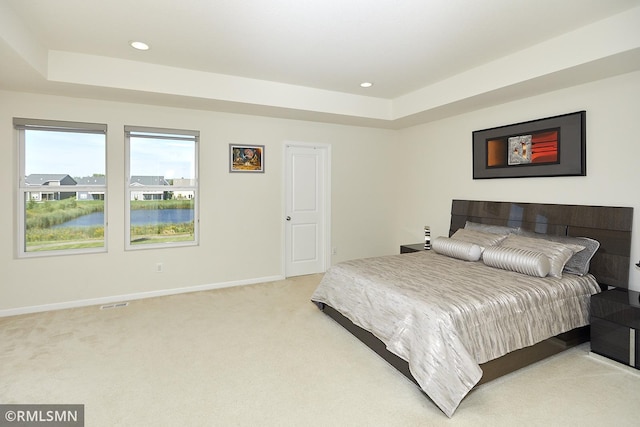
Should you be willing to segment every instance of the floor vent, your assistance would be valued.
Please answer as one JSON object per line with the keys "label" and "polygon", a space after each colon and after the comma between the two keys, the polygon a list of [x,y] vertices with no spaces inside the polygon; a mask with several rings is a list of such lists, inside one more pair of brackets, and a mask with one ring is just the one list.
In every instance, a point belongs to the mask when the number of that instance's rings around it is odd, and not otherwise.
{"label": "floor vent", "polygon": [[116,303],[104,305],[103,304],[100,308],[101,310],[110,309],[127,307],[129,304],[129,302],[118,302],[120,303]]}

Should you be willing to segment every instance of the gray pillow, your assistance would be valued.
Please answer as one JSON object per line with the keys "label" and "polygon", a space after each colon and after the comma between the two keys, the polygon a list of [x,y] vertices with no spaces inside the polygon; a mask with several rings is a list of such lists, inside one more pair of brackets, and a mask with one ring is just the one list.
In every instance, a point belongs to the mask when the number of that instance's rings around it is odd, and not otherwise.
{"label": "gray pillow", "polygon": [[458,229],[451,237],[451,239],[460,240],[476,244],[484,251],[485,247],[494,246],[498,244],[508,236],[496,234],[480,231],[464,229]]}
{"label": "gray pillow", "polygon": [[554,242],[546,239],[527,237],[513,234],[508,236],[501,242],[500,246],[527,250],[542,253],[548,257],[550,262],[550,270],[549,275],[555,277],[560,278],[564,267],[568,260],[576,253],[584,249],[582,245],[569,244]]}
{"label": "gray pillow", "polygon": [[487,265],[493,267],[516,272],[536,277],[546,277],[550,271],[550,262],[548,257],[542,253],[521,249],[498,246],[486,248],[483,254],[483,262]]}
{"label": "gray pillow", "polygon": [[556,235],[546,235],[522,230],[517,233],[519,234],[528,237],[542,238],[543,239],[557,242],[584,246],[584,249],[574,254],[567,262],[564,267],[563,271],[567,273],[576,275],[583,276],[589,272],[590,262],[593,257],[600,246],[600,244],[597,240],[586,237],[558,236]]}
{"label": "gray pillow", "polygon": [[576,243],[585,247],[585,249],[579,252],[574,254],[570,260],[565,264],[564,271],[568,273],[583,276],[589,272],[590,262],[596,252],[599,248],[600,244],[597,240],[585,237],[574,237]]}
{"label": "gray pillow", "polygon": [[505,235],[508,234],[515,233],[520,229],[518,228],[505,226],[485,224],[477,223],[469,221],[466,221],[464,229],[471,230],[481,231],[489,233]]}
{"label": "gray pillow", "polygon": [[437,253],[451,257],[468,261],[477,261],[480,259],[482,252],[481,248],[476,244],[460,240],[452,239],[440,236],[435,239],[432,243],[432,249]]}

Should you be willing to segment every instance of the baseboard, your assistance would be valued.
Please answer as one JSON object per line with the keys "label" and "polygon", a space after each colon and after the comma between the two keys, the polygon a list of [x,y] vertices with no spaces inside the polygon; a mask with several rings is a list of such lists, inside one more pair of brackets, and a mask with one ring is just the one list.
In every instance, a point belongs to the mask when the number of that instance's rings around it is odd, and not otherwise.
{"label": "baseboard", "polygon": [[629,373],[633,374],[640,377],[640,369],[633,367],[621,362],[619,362],[609,358],[593,352],[594,351],[589,351],[588,355],[590,358],[599,362]]}
{"label": "baseboard", "polygon": [[90,306],[107,304],[157,297],[186,293],[249,285],[266,282],[270,282],[284,279],[284,276],[269,276],[266,277],[202,285],[137,293],[71,301],[56,303],[0,310],[0,317],[6,317],[25,314],[57,310]]}

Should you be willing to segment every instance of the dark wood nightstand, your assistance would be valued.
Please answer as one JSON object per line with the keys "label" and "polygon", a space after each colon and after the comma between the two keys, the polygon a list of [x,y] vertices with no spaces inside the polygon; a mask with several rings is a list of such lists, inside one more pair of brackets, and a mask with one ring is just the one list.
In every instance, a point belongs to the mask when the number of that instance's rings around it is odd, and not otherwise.
{"label": "dark wood nightstand", "polygon": [[402,254],[421,251],[426,249],[424,248],[425,244],[423,243],[419,243],[417,244],[413,244],[401,245],[400,248],[400,253]]}
{"label": "dark wood nightstand", "polygon": [[596,353],[636,368],[640,370],[640,292],[616,288],[611,290],[604,291],[591,297],[591,350]]}

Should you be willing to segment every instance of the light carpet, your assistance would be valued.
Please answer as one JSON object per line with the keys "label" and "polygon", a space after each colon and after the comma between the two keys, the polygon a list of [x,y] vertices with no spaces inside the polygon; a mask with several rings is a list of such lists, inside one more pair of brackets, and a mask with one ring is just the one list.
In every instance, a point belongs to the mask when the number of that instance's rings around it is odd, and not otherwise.
{"label": "light carpet", "polygon": [[417,387],[315,307],[309,299],[322,275],[314,275],[261,284],[133,301],[127,307],[107,309],[88,307],[0,318],[0,403],[84,403],[86,426],[525,426],[631,426],[640,424],[640,372],[589,353],[588,343],[474,389],[449,420]]}

